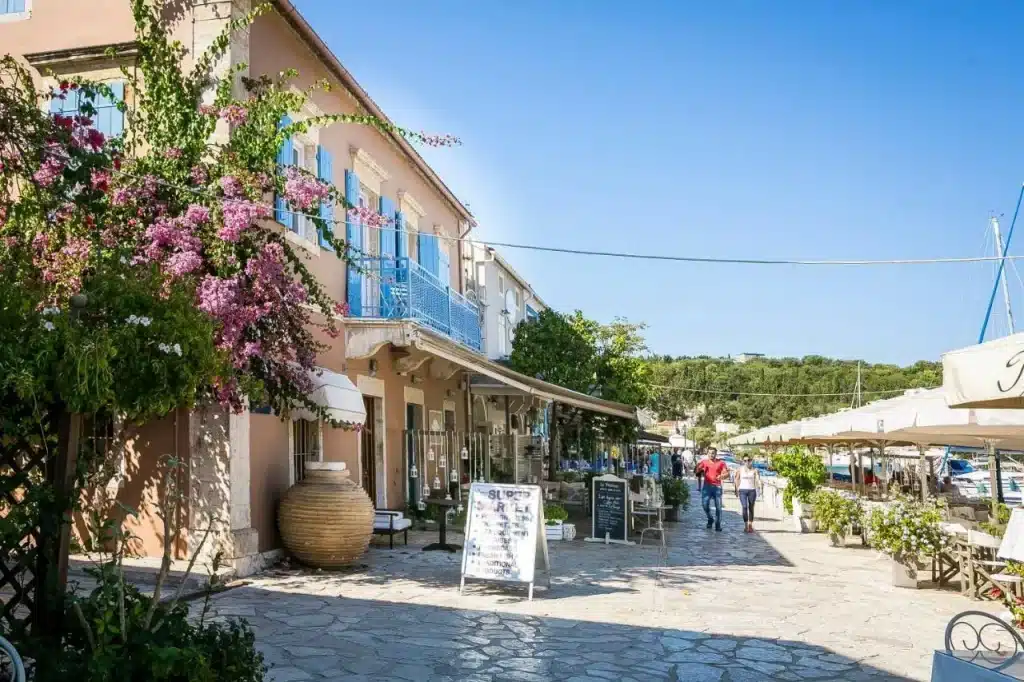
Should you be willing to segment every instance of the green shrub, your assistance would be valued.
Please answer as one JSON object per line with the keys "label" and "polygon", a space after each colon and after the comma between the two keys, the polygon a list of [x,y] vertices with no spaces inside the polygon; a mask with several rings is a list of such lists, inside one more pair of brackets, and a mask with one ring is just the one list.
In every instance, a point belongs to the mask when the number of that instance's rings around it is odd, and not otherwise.
{"label": "green shrub", "polygon": [[555,503],[549,503],[544,505],[544,513],[545,519],[548,525],[554,525],[559,521],[563,521],[569,518],[568,513],[562,505]]}
{"label": "green shrub", "polygon": [[932,557],[949,546],[950,538],[939,526],[943,518],[943,509],[937,502],[924,503],[919,501],[904,498],[898,500],[890,506],[872,511],[869,521],[871,546],[887,554],[896,561],[911,566],[921,557]]}
{"label": "green shrub", "polygon": [[262,682],[266,671],[262,655],[256,651],[254,634],[245,621],[205,622],[206,607],[198,620],[190,620],[188,605],[177,601],[170,605],[162,603],[153,608],[153,600],[125,581],[114,563],[89,571],[99,584],[86,598],[69,597],[64,639],[61,648],[36,648],[30,643],[23,653],[36,661],[34,682],[108,682],[112,680],[123,682]]}
{"label": "green shrub", "polygon": [[690,489],[688,484],[681,479],[667,478],[661,481],[664,502],[666,505],[674,507],[678,506],[683,507],[688,506],[690,495]]}
{"label": "green shrub", "polygon": [[863,508],[859,500],[849,498],[834,490],[820,489],[812,494],[813,515],[822,531],[836,536],[842,540],[853,527],[858,527],[863,523],[864,513]]}
{"label": "green shrub", "polygon": [[793,501],[794,497],[802,503],[809,503],[814,492],[827,478],[827,471],[820,457],[802,446],[788,448],[782,452],[774,454],[771,459],[771,467],[778,475],[787,479],[788,484],[783,491],[783,504],[787,513],[793,513]]}

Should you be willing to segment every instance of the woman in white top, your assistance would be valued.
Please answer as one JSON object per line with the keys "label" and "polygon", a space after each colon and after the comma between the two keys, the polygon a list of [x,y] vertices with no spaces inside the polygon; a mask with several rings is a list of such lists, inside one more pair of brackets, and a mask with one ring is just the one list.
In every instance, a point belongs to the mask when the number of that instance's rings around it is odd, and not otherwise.
{"label": "woman in white top", "polygon": [[734,486],[742,508],[742,513],[745,526],[744,533],[754,533],[753,525],[754,517],[754,507],[758,491],[761,486],[759,471],[753,467],[751,456],[743,457],[743,465],[737,469],[734,475]]}

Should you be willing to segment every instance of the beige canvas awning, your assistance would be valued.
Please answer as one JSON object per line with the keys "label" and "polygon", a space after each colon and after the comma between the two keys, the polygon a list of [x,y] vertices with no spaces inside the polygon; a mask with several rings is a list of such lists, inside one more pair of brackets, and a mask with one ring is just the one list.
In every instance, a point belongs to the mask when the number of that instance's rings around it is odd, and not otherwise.
{"label": "beige canvas awning", "polygon": [[982,408],[1019,409],[1024,408],[1024,333],[1018,333],[1004,338],[946,353],[943,357],[943,387],[947,402],[951,407],[964,408]]}

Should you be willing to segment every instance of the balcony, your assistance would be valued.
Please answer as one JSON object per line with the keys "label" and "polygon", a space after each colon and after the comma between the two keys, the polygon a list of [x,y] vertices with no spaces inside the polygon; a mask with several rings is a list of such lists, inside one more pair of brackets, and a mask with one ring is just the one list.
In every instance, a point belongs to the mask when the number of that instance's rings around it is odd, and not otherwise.
{"label": "balcony", "polygon": [[[477,352],[482,352],[482,336],[479,306],[452,289],[414,261],[406,257],[366,257],[354,261],[363,274],[357,277],[362,291],[357,299],[350,290],[349,302],[352,316],[362,318],[413,320]],[[353,299],[360,303],[353,306]]]}

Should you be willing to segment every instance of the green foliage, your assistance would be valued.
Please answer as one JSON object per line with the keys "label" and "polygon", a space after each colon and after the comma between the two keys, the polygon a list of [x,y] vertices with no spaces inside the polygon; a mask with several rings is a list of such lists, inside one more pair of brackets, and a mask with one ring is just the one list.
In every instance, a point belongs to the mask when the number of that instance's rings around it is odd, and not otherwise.
{"label": "green foliage", "polygon": [[925,503],[915,500],[903,498],[886,507],[873,509],[869,518],[869,537],[872,546],[887,554],[898,562],[913,566],[920,557],[932,557],[949,546],[950,538],[939,526],[943,519],[943,508],[935,500]]}
{"label": "green foliage", "polygon": [[783,504],[787,513],[793,513],[793,498],[797,499],[803,503],[809,503],[814,492],[827,478],[827,471],[820,457],[802,446],[795,446],[771,456],[771,467],[780,476],[786,478],[788,483],[783,492]]}
{"label": "green foliage", "polygon": [[814,518],[818,521],[819,529],[825,532],[843,539],[854,527],[858,527],[863,523],[864,513],[863,507],[858,499],[845,496],[837,491],[825,489],[818,489],[811,497]]}
{"label": "green foliage", "polygon": [[[541,312],[537,319],[521,322],[517,327],[509,364],[518,372],[582,393],[638,407],[646,407],[653,396],[648,363],[642,358],[647,349],[642,334],[645,326],[617,319],[606,326],[584,317],[580,311],[565,315],[549,309]],[[579,420],[585,433],[599,432],[611,440],[627,440],[635,436],[636,422],[603,416],[562,405],[556,418],[566,422]]]}
{"label": "green foliage", "polygon": [[675,507],[679,506],[684,507],[688,506],[690,497],[690,489],[688,484],[684,481],[680,479],[670,478],[663,478],[661,482],[664,501],[665,505]]}
{"label": "green foliage", "polygon": [[[832,412],[849,406],[849,396],[806,395],[813,394],[851,392],[856,383],[858,362],[854,361],[836,360],[815,356],[801,358],[761,358],[739,364],[727,358],[693,357],[656,357],[649,361],[654,385],[676,387],[657,391],[653,407],[662,419],[681,419],[706,409],[703,419],[708,423],[719,420],[735,423],[746,429],[751,429]],[[869,399],[891,397],[896,393],[878,394],[871,391],[897,391],[908,388],[937,386],[942,383],[941,364],[932,362],[919,362],[908,367],[879,364],[860,363],[863,388]],[[770,395],[739,395],[739,393],[802,394],[794,396]]]}
{"label": "green foliage", "polygon": [[995,519],[990,518],[990,520],[979,525],[980,530],[996,537],[1003,537],[1011,515],[1011,510],[1005,503],[998,503],[996,510],[997,514]]}
{"label": "green foliage", "polygon": [[256,651],[253,631],[243,622],[214,623],[205,621],[205,609],[197,621],[190,620],[188,605],[178,602],[153,608],[152,600],[124,581],[118,566],[107,564],[90,572],[99,584],[86,598],[70,598],[65,619],[68,627],[64,646],[58,651],[35,652],[31,650],[23,652],[37,659],[35,682],[55,682],[69,680],[80,682],[218,682],[224,680],[239,682],[258,682],[264,679],[266,669],[262,655]]}
{"label": "green foliage", "polygon": [[544,515],[547,525],[554,525],[560,521],[564,521],[569,518],[568,513],[562,505],[555,503],[546,503],[544,506]]}
{"label": "green foliage", "polygon": [[707,426],[695,426],[687,430],[687,437],[695,443],[697,447],[702,448],[710,446],[715,440],[717,434],[714,428]]}

